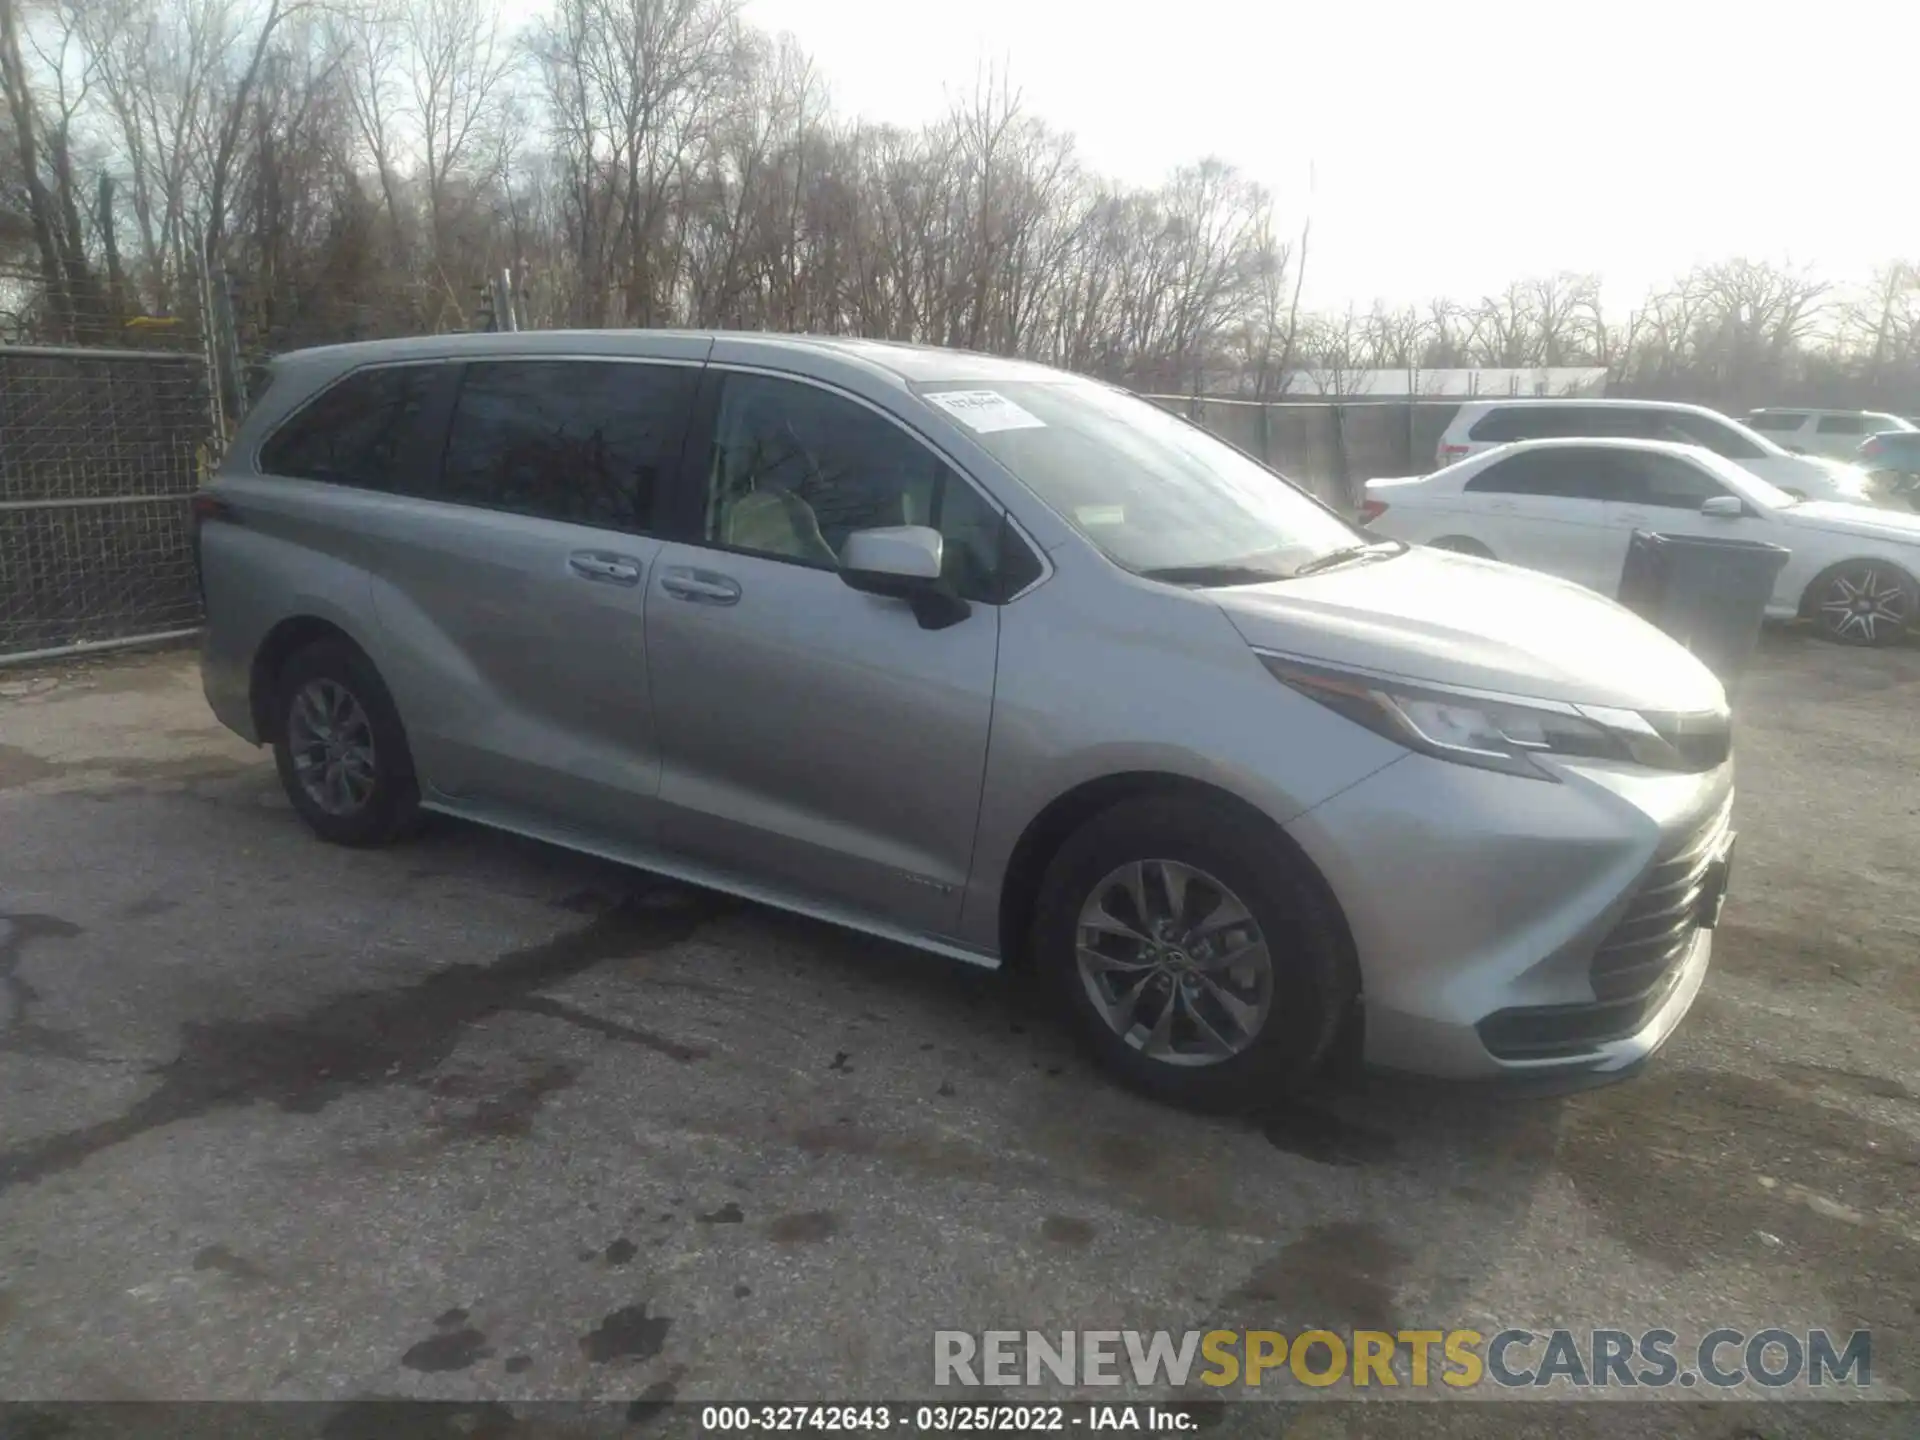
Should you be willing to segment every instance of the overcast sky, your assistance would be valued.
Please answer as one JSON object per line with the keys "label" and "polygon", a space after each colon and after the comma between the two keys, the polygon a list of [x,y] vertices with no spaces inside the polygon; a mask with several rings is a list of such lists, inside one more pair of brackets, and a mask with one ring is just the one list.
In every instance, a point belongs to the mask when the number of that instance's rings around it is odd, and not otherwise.
{"label": "overcast sky", "polygon": [[1476,296],[1515,278],[1564,269],[1601,271],[1622,304],[1697,261],[1738,255],[1804,265],[1847,280],[1892,257],[1920,260],[1920,7],[1909,0],[1773,5],[1710,0],[1438,3],[1252,0],[1141,4],[1120,0],[975,0],[932,6],[893,0],[748,0],[747,15],[763,29],[791,31],[820,64],[841,113],[910,123],[935,116],[989,64],[1004,66],[1032,112],[1076,135],[1085,162],[1131,181],[1153,182],[1179,162],[1216,153],[1270,185],[1295,223],[1310,203],[1314,225],[1307,294],[1318,305]]}

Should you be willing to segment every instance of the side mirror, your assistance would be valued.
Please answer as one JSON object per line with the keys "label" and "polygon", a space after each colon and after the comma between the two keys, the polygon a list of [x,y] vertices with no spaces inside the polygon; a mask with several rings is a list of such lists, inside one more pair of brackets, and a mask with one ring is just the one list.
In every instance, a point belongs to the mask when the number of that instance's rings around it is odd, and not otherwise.
{"label": "side mirror", "polygon": [[849,534],[841,547],[839,572],[845,584],[864,593],[907,601],[923,629],[944,629],[969,616],[971,606],[943,580],[944,541],[939,532],[929,527],[909,525],[866,529]]}
{"label": "side mirror", "polygon": [[1746,508],[1740,497],[1729,495],[1717,495],[1709,498],[1703,502],[1700,513],[1705,516],[1719,518],[1742,518],[1746,513]]}

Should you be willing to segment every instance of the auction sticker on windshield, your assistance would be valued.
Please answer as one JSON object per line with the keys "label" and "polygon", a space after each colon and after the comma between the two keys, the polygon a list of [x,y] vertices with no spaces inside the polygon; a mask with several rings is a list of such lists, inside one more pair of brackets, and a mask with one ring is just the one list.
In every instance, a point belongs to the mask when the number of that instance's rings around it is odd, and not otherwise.
{"label": "auction sticker on windshield", "polygon": [[1000,394],[989,390],[969,390],[927,394],[925,398],[945,410],[977,433],[990,433],[1013,429],[1045,428],[1045,422]]}

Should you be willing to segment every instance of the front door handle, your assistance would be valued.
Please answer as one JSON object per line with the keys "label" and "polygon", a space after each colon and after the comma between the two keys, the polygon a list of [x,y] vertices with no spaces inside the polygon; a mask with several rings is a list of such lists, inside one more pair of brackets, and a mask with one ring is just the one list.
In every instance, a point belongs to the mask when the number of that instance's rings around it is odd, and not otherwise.
{"label": "front door handle", "polygon": [[628,557],[607,552],[577,551],[568,556],[569,567],[578,575],[589,580],[628,586],[639,584],[641,568],[638,562]]}
{"label": "front door handle", "polygon": [[727,576],[712,571],[671,566],[662,573],[661,588],[674,598],[695,603],[727,606],[738,603],[742,592],[739,583]]}

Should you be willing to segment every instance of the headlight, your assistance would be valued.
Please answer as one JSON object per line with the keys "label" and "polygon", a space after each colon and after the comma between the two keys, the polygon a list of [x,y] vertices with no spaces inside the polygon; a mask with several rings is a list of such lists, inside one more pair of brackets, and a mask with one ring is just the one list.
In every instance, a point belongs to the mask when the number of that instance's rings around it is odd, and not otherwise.
{"label": "headlight", "polygon": [[1484,692],[1403,681],[1257,652],[1270,672],[1289,687],[1392,741],[1436,758],[1529,778],[1557,781],[1559,777],[1534,757],[1546,755],[1625,762],[1659,770],[1700,771],[1719,765],[1729,753],[1730,733],[1726,716],[1645,715],[1634,711],[1494,695]]}

